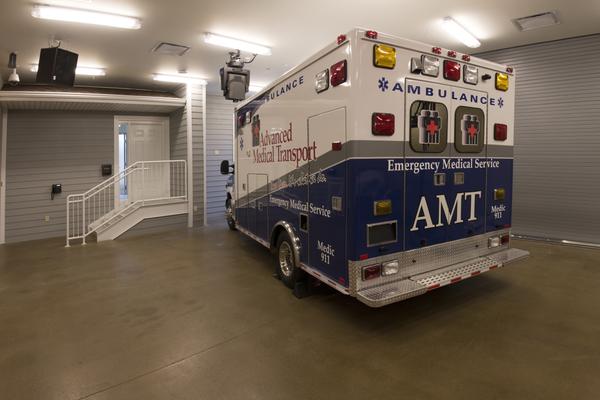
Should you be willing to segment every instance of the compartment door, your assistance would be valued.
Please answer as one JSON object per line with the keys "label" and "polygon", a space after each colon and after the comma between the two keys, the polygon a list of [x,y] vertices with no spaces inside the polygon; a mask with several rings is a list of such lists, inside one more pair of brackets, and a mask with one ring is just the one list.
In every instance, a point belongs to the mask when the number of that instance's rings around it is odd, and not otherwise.
{"label": "compartment door", "polygon": [[344,107],[308,118],[308,147],[315,146],[316,158],[309,162],[308,225],[308,265],[318,270],[338,283],[347,286],[348,282],[348,272],[346,252],[346,231],[347,227],[346,214],[346,159],[347,155],[346,142],[346,108]]}
{"label": "compartment door", "polygon": [[262,239],[266,240],[268,228],[268,175],[264,174],[248,174],[248,204],[247,209],[248,229],[253,233]]}

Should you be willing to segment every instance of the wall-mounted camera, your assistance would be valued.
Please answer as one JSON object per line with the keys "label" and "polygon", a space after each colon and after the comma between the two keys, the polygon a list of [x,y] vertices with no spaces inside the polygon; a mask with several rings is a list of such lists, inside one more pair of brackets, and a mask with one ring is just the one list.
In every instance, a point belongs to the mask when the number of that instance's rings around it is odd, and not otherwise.
{"label": "wall-mounted camera", "polygon": [[230,58],[225,67],[220,68],[221,88],[226,99],[231,100],[235,102],[240,101],[245,99],[245,96],[249,89],[250,79],[250,71],[244,68],[245,64],[250,63],[256,58],[256,53],[251,59],[247,60],[242,59],[240,55],[240,51],[238,50],[229,53]]}
{"label": "wall-mounted camera", "polygon": [[20,80],[19,76],[17,72],[17,54],[13,52],[14,53],[10,53],[9,58],[8,68],[12,70],[11,74],[9,75],[8,82],[11,86],[15,86],[19,84]]}

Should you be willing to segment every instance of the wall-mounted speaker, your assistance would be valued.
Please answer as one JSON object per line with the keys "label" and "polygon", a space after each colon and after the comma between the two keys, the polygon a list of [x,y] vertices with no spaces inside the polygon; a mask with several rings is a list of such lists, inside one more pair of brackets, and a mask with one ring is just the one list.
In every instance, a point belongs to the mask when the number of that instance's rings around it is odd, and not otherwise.
{"label": "wall-mounted speaker", "polygon": [[52,48],[41,49],[36,82],[45,84],[67,86],[74,86],[75,76],[78,58],[78,54],[60,48],[54,47]]}

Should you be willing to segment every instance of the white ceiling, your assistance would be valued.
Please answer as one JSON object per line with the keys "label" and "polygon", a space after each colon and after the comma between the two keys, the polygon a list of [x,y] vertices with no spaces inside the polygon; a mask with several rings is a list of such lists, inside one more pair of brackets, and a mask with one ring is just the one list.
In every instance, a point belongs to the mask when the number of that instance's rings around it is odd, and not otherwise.
{"label": "white ceiling", "polygon": [[[209,90],[217,91],[218,71],[227,57],[227,50],[203,43],[202,33],[209,31],[272,46],[273,56],[260,56],[250,66],[253,83],[268,83],[336,38],[338,34],[359,26],[462,51],[470,51],[441,30],[440,22],[443,17],[452,16],[481,39],[479,52],[600,32],[600,1],[594,0],[432,0],[428,1],[386,0],[305,0],[301,1],[279,0],[215,1],[197,0],[46,0],[41,3],[93,9],[134,16],[142,19],[142,28],[137,31],[33,19],[30,14],[33,3],[28,0],[2,0],[0,18],[0,65],[5,67],[10,51],[17,51],[21,79],[32,83],[36,78],[29,70],[29,64],[37,62],[40,47],[48,47],[49,38],[61,39],[63,48],[79,53],[79,66],[106,67],[107,77],[77,79],[77,84],[134,87],[171,90],[175,85],[152,82],[152,73],[174,73],[185,68],[190,74],[206,78],[209,82]],[[562,24],[527,32],[519,32],[511,19],[552,10],[556,11]],[[184,57],[157,56],[149,51],[160,41],[182,44],[192,48]],[[9,70],[0,67],[0,71],[6,79]]]}

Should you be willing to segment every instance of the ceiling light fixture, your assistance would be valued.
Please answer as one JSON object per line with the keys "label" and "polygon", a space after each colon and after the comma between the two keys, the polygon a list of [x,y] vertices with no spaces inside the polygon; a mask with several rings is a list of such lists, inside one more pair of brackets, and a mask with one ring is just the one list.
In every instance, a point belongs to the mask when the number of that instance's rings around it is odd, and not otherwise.
{"label": "ceiling light fixture", "polygon": [[465,45],[471,48],[476,48],[481,46],[480,42],[474,35],[469,32],[462,26],[460,24],[450,17],[445,17],[443,20],[443,25],[447,32],[463,43]]}
{"label": "ceiling light fixture", "polygon": [[204,33],[204,39],[205,43],[207,43],[224,47],[231,49],[245,51],[253,54],[264,55],[271,55],[271,48],[266,46],[253,43],[233,38],[215,34],[211,33]]}
{"label": "ceiling light fixture", "polygon": [[[87,76],[104,76],[107,74],[106,73],[105,69],[101,68],[93,67],[77,67],[76,70],[76,75]],[[31,72],[37,72],[39,67],[38,64],[32,64],[30,68]]]}
{"label": "ceiling light fixture", "polygon": [[251,92],[255,93],[260,91],[264,89],[266,85],[258,84],[250,84],[249,87],[249,92]]}
{"label": "ceiling light fixture", "polygon": [[107,26],[128,29],[141,29],[141,21],[137,18],[88,10],[77,9],[44,5],[35,5],[32,11],[31,15],[36,18],[60,21],[62,21]]}
{"label": "ceiling light fixture", "polygon": [[174,83],[191,83],[203,85],[207,84],[206,80],[196,77],[186,75],[182,74],[175,75],[161,74],[154,74],[153,79],[156,81]]}

